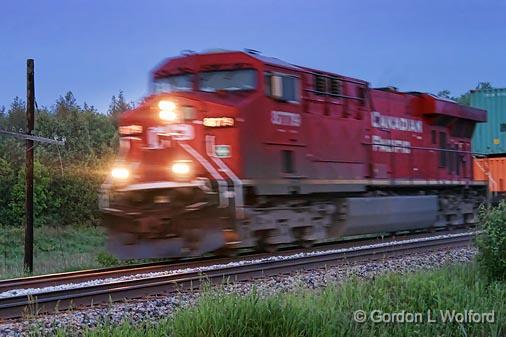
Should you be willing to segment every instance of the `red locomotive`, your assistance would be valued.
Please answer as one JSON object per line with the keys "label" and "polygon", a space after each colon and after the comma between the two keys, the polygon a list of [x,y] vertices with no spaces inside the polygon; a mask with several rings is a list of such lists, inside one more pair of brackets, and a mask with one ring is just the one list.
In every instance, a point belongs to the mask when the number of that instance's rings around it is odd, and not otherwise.
{"label": "red locomotive", "polygon": [[476,123],[486,121],[486,112],[420,92],[400,92],[392,88],[372,89],[365,81],[299,66],[253,52],[219,51],[200,54],[191,53],[167,60],[154,70],[152,93],[140,106],[123,114],[120,119],[120,159],[102,188],[101,203],[105,224],[109,230],[109,247],[118,257],[135,258],[198,255],[213,251],[246,247],[270,250],[288,244],[306,246],[344,236],[390,232],[475,223],[477,206],[485,199],[485,183],[473,181],[470,142]]}

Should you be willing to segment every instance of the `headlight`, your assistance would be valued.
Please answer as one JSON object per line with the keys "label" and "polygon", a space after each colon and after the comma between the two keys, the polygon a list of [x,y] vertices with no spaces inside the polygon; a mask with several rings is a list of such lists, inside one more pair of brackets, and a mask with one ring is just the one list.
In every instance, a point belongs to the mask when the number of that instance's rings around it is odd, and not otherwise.
{"label": "headlight", "polygon": [[181,161],[179,162],[175,162],[172,166],[172,172],[177,175],[184,176],[182,175],[187,175],[190,173],[191,169],[189,162],[185,162]]}
{"label": "headlight", "polygon": [[172,111],[175,110],[176,106],[174,102],[170,101],[162,100],[158,103],[158,107],[162,110],[168,111]]}
{"label": "headlight", "polygon": [[121,180],[126,180],[129,176],[129,170],[123,167],[116,167],[112,169],[111,174],[114,179]]}
{"label": "headlight", "polygon": [[162,110],[159,113],[159,118],[164,121],[173,121],[177,119],[177,116],[175,112],[174,111]]}
{"label": "headlight", "polygon": [[163,100],[158,103],[158,107],[160,108],[159,117],[161,120],[166,121],[173,121],[177,119],[177,115],[175,111],[176,107],[176,104],[171,101]]}
{"label": "headlight", "polygon": [[119,126],[119,131],[120,135],[127,135],[138,134],[142,133],[142,126],[140,125],[129,125],[127,126]]}

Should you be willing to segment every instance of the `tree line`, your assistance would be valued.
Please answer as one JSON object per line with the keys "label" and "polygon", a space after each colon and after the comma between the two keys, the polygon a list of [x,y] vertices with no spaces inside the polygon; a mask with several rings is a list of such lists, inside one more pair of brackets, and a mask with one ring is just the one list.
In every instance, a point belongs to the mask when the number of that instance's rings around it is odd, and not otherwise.
{"label": "tree line", "polygon": [[[117,124],[118,115],[133,107],[133,103],[127,101],[121,91],[117,96],[113,96],[107,113],[101,113],[94,107],[85,103],[81,106],[77,103],[72,91],[56,100],[55,104],[49,107],[36,107],[34,134],[50,138],[65,138],[66,142],[64,146],[47,145],[42,143],[36,143],[34,166],[34,209],[36,226],[51,225],[98,225],[97,191],[103,181],[114,158],[118,143]],[[19,139],[0,135],[0,225],[21,226],[24,222],[24,183],[25,142]],[[24,132],[26,125],[25,102],[17,96],[8,107],[0,107],[0,128],[11,131]]]}
{"label": "tree line", "polygon": [[[451,92],[449,90],[445,89],[438,92],[437,95],[439,97],[453,100],[461,104],[469,106],[470,104],[470,91],[467,92],[459,96],[452,96]],[[483,90],[494,89],[490,82],[480,82],[476,85],[475,90]]]}

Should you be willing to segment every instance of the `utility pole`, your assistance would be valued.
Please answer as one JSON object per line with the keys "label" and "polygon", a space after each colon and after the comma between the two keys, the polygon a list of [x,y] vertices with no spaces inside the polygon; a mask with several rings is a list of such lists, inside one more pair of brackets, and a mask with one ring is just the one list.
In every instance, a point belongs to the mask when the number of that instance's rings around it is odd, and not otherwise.
{"label": "utility pole", "polygon": [[26,148],[26,165],[25,188],[25,223],[24,270],[29,273],[33,273],[33,223],[34,219],[33,204],[33,170],[34,142],[39,143],[43,143],[61,146],[65,144],[66,139],[57,140],[56,135],[53,139],[42,137],[37,135],[33,135],[35,114],[35,94],[34,71],[34,59],[27,59],[27,96],[26,117],[27,121],[25,133],[5,130],[0,128],[0,135],[9,136],[25,140]]}
{"label": "utility pole", "polygon": [[[26,165],[25,188],[25,209],[26,213],[25,218],[26,222],[25,227],[24,266],[25,272],[32,273],[33,271],[33,187],[33,164],[34,142],[30,139],[26,139]],[[27,59],[27,95],[26,118],[27,122],[26,127],[26,134],[31,135],[33,131],[34,127],[35,95],[34,72],[34,59]]]}

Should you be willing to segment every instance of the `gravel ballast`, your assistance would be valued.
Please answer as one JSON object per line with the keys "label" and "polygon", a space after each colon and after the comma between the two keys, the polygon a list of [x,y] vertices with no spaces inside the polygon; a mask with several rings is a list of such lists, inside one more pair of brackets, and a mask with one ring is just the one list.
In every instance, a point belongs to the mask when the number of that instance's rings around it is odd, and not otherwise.
{"label": "gravel ballast", "polygon": [[[276,293],[291,291],[302,288],[315,289],[342,282],[351,277],[370,278],[386,272],[394,272],[403,273],[421,270],[428,270],[451,264],[471,262],[476,253],[476,249],[472,248],[447,250],[385,259],[380,261],[364,262],[355,264],[301,271],[287,275],[268,277],[245,282],[226,284],[221,287],[225,292],[233,292],[241,294],[246,294],[254,289],[260,296],[268,296]],[[56,329],[63,328],[77,334],[85,328],[93,328],[105,323],[110,324],[119,324],[126,321],[131,323],[146,321],[152,322],[170,315],[177,309],[194,304],[199,298],[199,292],[182,292],[168,296],[155,297],[104,306],[28,319],[17,322],[0,324],[0,336],[24,336],[37,331],[41,334],[50,335]]]}

